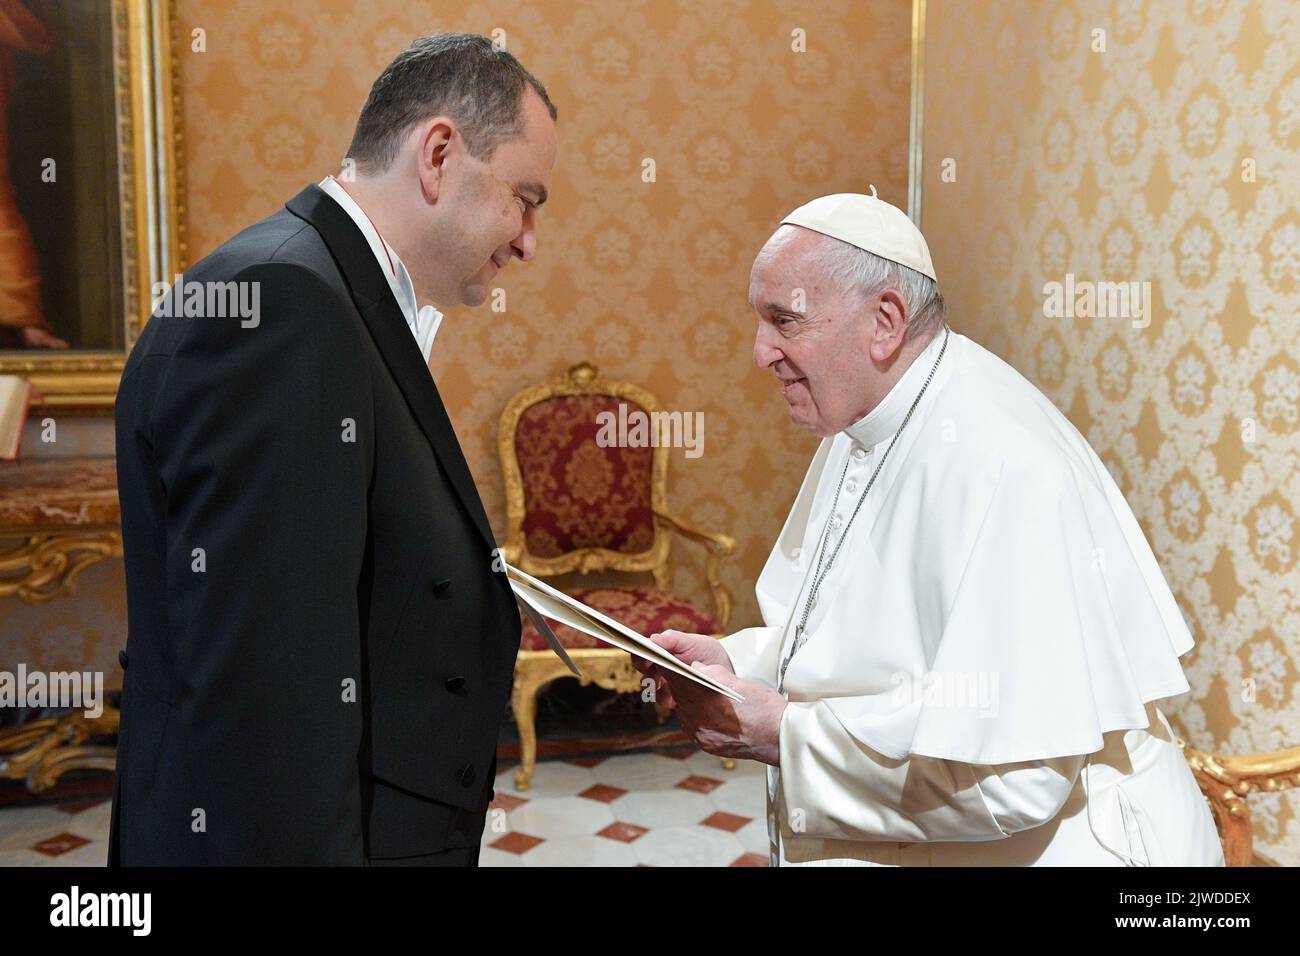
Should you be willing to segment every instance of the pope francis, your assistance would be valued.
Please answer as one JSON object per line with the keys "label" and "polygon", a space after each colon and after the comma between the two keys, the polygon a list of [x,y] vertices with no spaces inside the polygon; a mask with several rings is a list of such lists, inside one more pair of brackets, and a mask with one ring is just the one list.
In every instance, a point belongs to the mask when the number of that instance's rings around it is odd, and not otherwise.
{"label": "pope francis", "polygon": [[772,865],[1223,865],[1213,819],[1157,701],[1189,690],[1178,659],[1193,646],[1189,631],[1138,524],[1109,473],[1082,436],[1043,394],[1001,360],[949,327],[926,241],[903,212],[877,198],[844,193],[815,199],[787,216],[754,260],[749,292],[759,322],[753,360],[777,377],[794,423],[824,437],[755,589],[764,624],[722,639],[671,631],[653,636],[664,648],[741,692],[742,704],[645,664],[660,692],[704,751],[766,762],[768,821]]}

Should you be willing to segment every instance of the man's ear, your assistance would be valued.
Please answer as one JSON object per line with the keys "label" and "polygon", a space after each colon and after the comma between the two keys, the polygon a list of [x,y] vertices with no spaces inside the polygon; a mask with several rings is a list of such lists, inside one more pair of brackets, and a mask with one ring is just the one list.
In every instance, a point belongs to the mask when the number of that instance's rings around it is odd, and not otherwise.
{"label": "man's ear", "polygon": [[453,120],[443,115],[430,120],[414,134],[418,137],[417,160],[417,172],[425,201],[431,204],[437,201],[445,181],[446,164],[458,134]]}
{"label": "man's ear", "polygon": [[874,324],[869,351],[874,362],[884,364],[892,360],[901,348],[905,339],[909,315],[907,301],[895,289],[887,289],[881,294],[873,316]]}

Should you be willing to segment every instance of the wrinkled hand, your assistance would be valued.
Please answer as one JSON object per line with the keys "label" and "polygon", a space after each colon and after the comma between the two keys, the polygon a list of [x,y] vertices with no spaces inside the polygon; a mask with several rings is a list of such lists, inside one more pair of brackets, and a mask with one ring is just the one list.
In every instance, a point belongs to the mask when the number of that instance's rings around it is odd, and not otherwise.
{"label": "wrinkled hand", "polygon": [[787,701],[784,696],[765,684],[738,678],[729,669],[714,665],[695,665],[702,673],[735,690],[746,699],[738,703],[710,689],[679,675],[668,673],[662,675],[669,685],[675,702],[675,710],[685,730],[704,751],[718,756],[754,760],[775,766],[779,765],[779,734],[781,721]]}
{"label": "wrinkled hand", "polygon": [[[730,658],[715,638],[705,635],[670,630],[650,635],[651,640],[688,666],[698,662],[723,668],[729,673],[733,673]],[[658,703],[670,708],[675,706],[672,693],[665,679],[667,673],[646,660],[633,656],[632,661],[637,670],[655,681],[655,698]]]}

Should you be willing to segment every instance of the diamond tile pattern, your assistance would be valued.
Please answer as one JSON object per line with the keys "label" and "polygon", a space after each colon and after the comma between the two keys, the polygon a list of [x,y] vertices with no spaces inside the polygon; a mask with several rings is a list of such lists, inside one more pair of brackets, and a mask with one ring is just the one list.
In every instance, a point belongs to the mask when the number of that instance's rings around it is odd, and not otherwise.
{"label": "diamond tile pattern", "polygon": [[626,822],[618,821],[601,830],[597,835],[629,844],[648,832],[647,828],[637,826]]}
{"label": "diamond tile pattern", "polygon": [[78,835],[64,832],[42,840],[32,846],[31,850],[51,856],[60,856],[87,844],[92,841]]}
{"label": "diamond tile pattern", "polygon": [[[675,747],[669,750],[539,762],[529,791],[515,790],[512,767],[503,768],[495,783],[496,795],[487,818],[480,857],[481,866],[767,866],[763,766],[740,760],[734,770],[723,770],[717,758],[689,748]],[[102,866],[106,861],[111,802],[81,799],[62,803],[0,809],[0,866]]]}
{"label": "diamond tile pattern", "polygon": [[627,793],[625,789],[602,784],[596,784],[578,794],[579,797],[609,803]]}
{"label": "diamond tile pattern", "polygon": [[[579,768],[570,760],[538,763],[530,790],[521,792],[513,788],[513,768],[501,771],[495,785],[497,795],[528,798],[528,807],[506,813],[506,829],[544,840],[503,860],[504,854],[482,853],[480,865],[569,866],[768,866],[764,767],[751,761],[738,761],[735,770],[723,770],[717,758],[699,751],[680,748],[612,756],[588,768]],[[595,821],[606,808],[614,819],[593,827],[572,818],[580,812],[584,820]]]}
{"label": "diamond tile pattern", "polygon": [[691,790],[700,793],[709,793],[721,785],[723,781],[701,776],[690,776],[677,783],[676,787],[682,789]]}
{"label": "diamond tile pattern", "polygon": [[708,826],[734,833],[738,831],[750,822],[750,818],[719,811],[713,814],[702,822],[703,826]]}

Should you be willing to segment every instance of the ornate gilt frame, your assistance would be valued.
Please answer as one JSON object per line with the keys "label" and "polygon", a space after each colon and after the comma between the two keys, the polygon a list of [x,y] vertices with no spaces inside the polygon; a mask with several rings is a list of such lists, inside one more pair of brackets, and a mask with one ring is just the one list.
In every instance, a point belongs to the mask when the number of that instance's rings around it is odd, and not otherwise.
{"label": "ornate gilt frame", "polygon": [[65,412],[106,414],[111,412],[126,355],[150,315],[150,289],[156,281],[170,281],[182,268],[186,256],[183,139],[178,119],[180,115],[177,46],[177,0],[111,0],[114,39],[114,65],[117,105],[119,182],[122,223],[124,298],[121,304],[126,344],[121,352],[48,353],[0,352],[0,373],[25,375],[35,387],[31,413]]}

